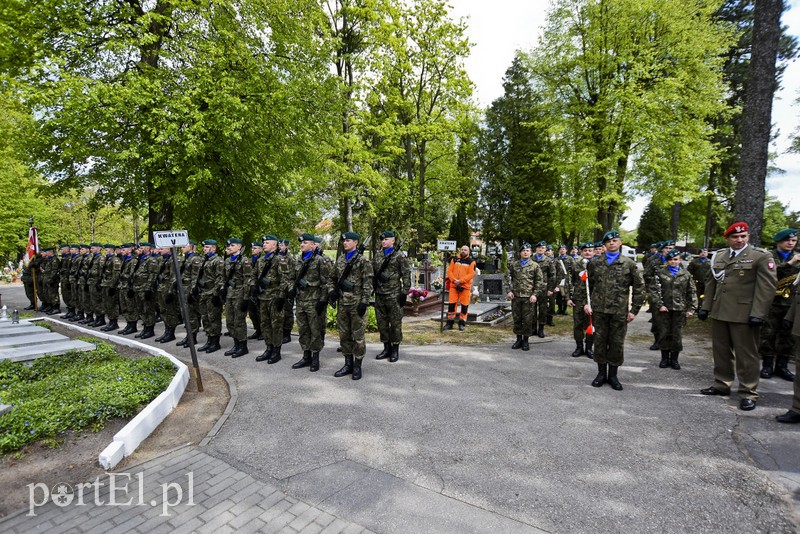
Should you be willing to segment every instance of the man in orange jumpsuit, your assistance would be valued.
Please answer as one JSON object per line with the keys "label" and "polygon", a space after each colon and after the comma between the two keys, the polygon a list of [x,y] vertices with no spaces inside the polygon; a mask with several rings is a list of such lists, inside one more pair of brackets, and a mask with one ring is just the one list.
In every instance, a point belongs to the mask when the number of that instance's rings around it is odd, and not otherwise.
{"label": "man in orange jumpsuit", "polygon": [[447,273],[447,280],[449,284],[449,296],[448,319],[444,329],[447,330],[452,330],[456,315],[456,309],[457,303],[460,303],[459,330],[464,331],[468,312],[468,307],[471,297],[472,282],[475,274],[475,263],[470,254],[470,249],[468,245],[463,245],[458,256],[450,261]]}

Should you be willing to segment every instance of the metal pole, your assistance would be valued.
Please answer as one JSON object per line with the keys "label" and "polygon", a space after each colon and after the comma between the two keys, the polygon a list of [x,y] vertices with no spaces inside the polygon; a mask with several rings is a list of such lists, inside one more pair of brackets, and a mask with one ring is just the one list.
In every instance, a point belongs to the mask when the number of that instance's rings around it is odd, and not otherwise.
{"label": "metal pole", "polygon": [[178,297],[181,309],[184,324],[187,330],[187,339],[190,350],[198,392],[204,391],[198,362],[193,333],[191,327],[189,316],[188,309],[182,284],[182,279],[177,258],[177,251],[176,247],[171,247],[173,261],[174,271],[176,275],[176,284],[178,293]]}
{"label": "metal pole", "polygon": [[442,285],[442,296],[440,318],[440,333],[442,333],[444,328],[444,316],[445,300],[449,291],[447,287],[448,269],[448,253],[444,250],[443,259],[444,257],[443,265],[444,275]]}

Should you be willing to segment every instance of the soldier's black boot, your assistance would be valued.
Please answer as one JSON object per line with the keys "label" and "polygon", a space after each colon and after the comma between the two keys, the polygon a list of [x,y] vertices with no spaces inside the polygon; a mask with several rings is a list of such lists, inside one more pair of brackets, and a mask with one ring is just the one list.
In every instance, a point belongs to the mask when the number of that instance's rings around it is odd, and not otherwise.
{"label": "soldier's black boot", "polygon": [[119,330],[119,327],[117,319],[109,319],[107,325],[102,328],[101,327],[101,331],[110,332],[110,331]]}
{"label": "soldier's black boot", "polygon": [[538,323],[538,328],[536,333],[539,338],[544,338],[545,336],[544,330],[545,324],[546,323]]}
{"label": "soldier's black boot", "polygon": [[167,331],[167,330],[166,326],[165,329],[164,333],[160,336],[154,339],[154,343],[155,342],[161,343],[166,335]]}
{"label": "soldier's black boot", "polygon": [[207,352],[209,354],[221,349],[220,340],[221,336],[217,335],[215,336],[211,336],[211,342],[209,346],[206,350],[206,354]]}
{"label": "soldier's black boot", "polygon": [[659,364],[659,368],[667,368],[671,366],[671,358],[670,351],[666,350],[661,350],[661,360]]}
{"label": "soldier's black boot", "polygon": [[342,377],[353,373],[353,362],[354,358],[353,355],[345,355],[345,362],[344,366],[334,373],[334,377]]}
{"label": "soldier's black boot", "polygon": [[252,335],[248,336],[247,340],[248,339],[255,340],[259,338],[262,334],[260,329],[257,329]]}
{"label": "soldier's black boot", "polygon": [[268,345],[266,350],[260,355],[255,358],[255,361],[258,362],[265,361],[270,359],[274,350],[274,348],[272,345]]}
{"label": "soldier's black boot", "polygon": [[465,330],[466,322],[462,319],[460,319],[459,322],[459,331],[463,331]]}
{"label": "soldier's black boot", "polygon": [[360,380],[362,377],[362,363],[363,359],[359,358],[358,359],[354,359],[353,363],[352,374],[352,380]]}
{"label": "soldier's black boot", "polygon": [[379,360],[388,358],[390,356],[391,350],[391,344],[387,342],[385,342],[384,344],[383,342],[384,350],[377,354],[375,359]]}
{"label": "soldier's black boot", "polygon": [[99,315],[95,321],[93,322],[91,326],[96,327],[104,326],[106,325],[105,316],[106,315]]}
{"label": "soldier's black boot", "polygon": [[397,362],[399,358],[399,343],[393,343],[391,346],[391,354],[388,360],[392,363]]}
{"label": "soldier's black boot", "polygon": [[448,319],[443,329],[446,331],[448,330],[452,330],[453,329],[454,321],[455,320],[449,319]]}
{"label": "soldier's black boot", "polygon": [[232,358],[237,358],[245,355],[249,353],[247,342],[246,338],[245,340],[238,342],[238,349],[232,354]]}
{"label": "soldier's black boot", "polygon": [[650,350],[659,350],[660,348],[658,335],[656,334],[654,334],[654,343],[650,346]]}
{"label": "soldier's black boot", "polygon": [[175,327],[165,327],[165,332],[161,339],[161,343],[165,343],[176,339],[175,334]]}
{"label": "soldier's black boot", "polygon": [[268,364],[275,364],[281,360],[281,345],[276,345],[278,346],[273,346],[272,351],[268,360],[267,361]]}
{"label": "soldier's black boot", "polygon": [[776,362],[774,375],[784,379],[788,381],[794,381],[795,375],[789,370],[787,365],[788,361],[788,358],[785,360],[779,357]]}
{"label": "soldier's black boot", "polygon": [[594,387],[600,387],[607,381],[608,365],[606,364],[598,363],[598,373],[596,377],[591,384]]}
{"label": "soldier's black boot", "polygon": [[87,324],[91,323],[94,319],[93,314],[91,313],[87,313],[83,319],[77,322],[80,324]]}
{"label": "soldier's black boot", "polygon": [[125,328],[121,331],[118,333],[122,335],[127,335],[131,333],[135,333],[138,332],[137,327],[137,322],[135,321],[128,321]]}
{"label": "soldier's black boot", "polygon": [[205,344],[195,349],[199,352],[204,352],[210,346],[211,342],[212,336],[207,336],[207,340]]}
{"label": "soldier's black boot", "polygon": [[311,350],[304,350],[302,359],[292,365],[292,369],[298,369],[310,366],[311,362]]}
{"label": "soldier's black boot", "polygon": [[312,352],[310,369],[310,372],[314,372],[318,371],[320,367],[319,360],[319,352]]}
{"label": "soldier's black boot", "polygon": [[530,347],[529,342],[529,337],[527,336],[523,336],[522,345],[521,349],[523,350],[521,351],[529,351]]}
{"label": "soldier's black boot", "polygon": [[576,341],[576,348],[571,355],[573,357],[578,357],[584,354],[584,347],[582,342],[578,341],[577,343]]}
{"label": "soldier's black boot", "polygon": [[286,344],[291,342],[291,330],[284,330],[283,335],[282,344]]}
{"label": "soldier's black boot", "polygon": [[510,347],[514,350],[519,349],[522,347],[522,335],[518,335],[517,334],[515,343]]}
{"label": "soldier's black boot", "polygon": [[230,356],[232,355],[239,350],[239,342],[235,340],[234,341],[234,346],[230,349],[224,352],[225,357],[226,356]]}
{"label": "soldier's black boot", "polygon": [[764,379],[771,379],[773,375],[773,370],[774,360],[771,358],[764,358],[762,364],[762,368],[760,372],[760,377]]}
{"label": "soldier's black boot", "polygon": [[84,315],[82,311],[78,310],[73,316],[73,317],[69,319],[71,323],[72,322],[77,322],[84,319]]}
{"label": "soldier's black boot", "polygon": [[670,355],[670,364],[673,370],[679,370],[682,368],[681,367],[678,360],[679,358],[679,352],[671,352]]}
{"label": "soldier's black boot", "polygon": [[150,325],[144,327],[141,337],[141,339],[146,339],[150,338],[155,337],[154,326],[155,325]]}
{"label": "soldier's black boot", "polygon": [[142,338],[142,337],[145,333],[147,330],[147,326],[143,324],[143,328],[141,332],[138,333],[133,337],[138,338]]}
{"label": "soldier's black boot", "polygon": [[553,316],[548,314],[547,316],[546,325],[552,327],[556,326],[555,325],[553,321]]}
{"label": "soldier's black boot", "polygon": [[74,314],[75,313],[74,308],[69,308],[68,306],[67,311],[67,313],[59,317],[64,320],[69,320]]}
{"label": "soldier's black boot", "polygon": [[614,390],[621,391],[623,388],[617,377],[618,366],[614,366],[609,364],[608,369],[608,376],[607,380],[609,384]]}
{"label": "soldier's black boot", "polygon": [[588,358],[593,359],[594,355],[593,346],[593,338],[589,337],[587,337],[585,345],[585,354]]}

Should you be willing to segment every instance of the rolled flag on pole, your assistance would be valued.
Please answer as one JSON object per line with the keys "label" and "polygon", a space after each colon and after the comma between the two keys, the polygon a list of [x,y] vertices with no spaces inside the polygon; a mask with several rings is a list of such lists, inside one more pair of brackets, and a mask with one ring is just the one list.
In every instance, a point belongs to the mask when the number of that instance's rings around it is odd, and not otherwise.
{"label": "rolled flag on pole", "polygon": [[38,236],[38,229],[34,226],[30,226],[29,231],[28,240],[25,255],[23,259],[23,263],[27,266],[39,251]]}
{"label": "rolled flag on pole", "polygon": [[[579,273],[580,279],[586,283],[587,304],[591,307],[591,303],[589,287],[588,274],[587,270],[584,270]],[[589,324],[584,332],[588,335],[594,335],[595,331],[593,326],[592,317],[593,316],[589,315]]]}

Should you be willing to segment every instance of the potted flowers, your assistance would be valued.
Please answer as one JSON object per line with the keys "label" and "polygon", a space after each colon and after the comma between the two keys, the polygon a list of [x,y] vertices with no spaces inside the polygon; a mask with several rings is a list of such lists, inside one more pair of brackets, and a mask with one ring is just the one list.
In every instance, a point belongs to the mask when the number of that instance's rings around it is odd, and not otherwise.
{"label": "potted flowers", "polygon": [[413,313],[415,316],[419,314],[419,307],[420,303],[424,301],[428,294],[428,292],[426,289],[414,288],[409,288],[408,299],[412,306]]}

